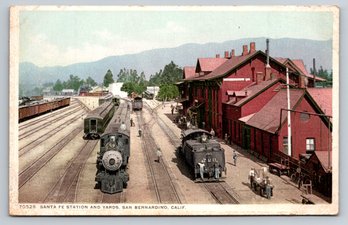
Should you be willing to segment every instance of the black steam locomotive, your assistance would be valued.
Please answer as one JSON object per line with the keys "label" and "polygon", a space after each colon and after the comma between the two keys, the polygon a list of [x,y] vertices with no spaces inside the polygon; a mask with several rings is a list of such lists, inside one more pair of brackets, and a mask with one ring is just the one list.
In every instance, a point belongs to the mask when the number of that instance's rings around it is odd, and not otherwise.
{"label": "black steam locomotive", "polygon": [[222,176],[222,172],[226,172],[225,161],[225,154],[224,150],[217,141],[213,139],[211,134],[205,130],[199,129],[189,129],[182,132],[182,144],[179,148],[180,153],[184,156],[185,160],[192,170],[195,181],[199,178],[204,181],[218,181]]}
{"label": "black steam locomotive", "polygon": [[[100,152],[98,152],[97,160],[96,164],[97,170],[95,181],[98,183],[96,185],[102,192],[111,194],[124,191],[122,189],[127,187],[127,183],[129,180],[129,175],[127,172],[127,168],[128,162],[130,155],[130,138],[129,125],[126,125],[124,122],[128,115],[126,112],[124,119],[121,124],[117,123],[110,123],[106,130],[100,139]],[[120,106],[119,110],[122,110],[123,106]],[[126,104],[122,105],[127,108]]]}

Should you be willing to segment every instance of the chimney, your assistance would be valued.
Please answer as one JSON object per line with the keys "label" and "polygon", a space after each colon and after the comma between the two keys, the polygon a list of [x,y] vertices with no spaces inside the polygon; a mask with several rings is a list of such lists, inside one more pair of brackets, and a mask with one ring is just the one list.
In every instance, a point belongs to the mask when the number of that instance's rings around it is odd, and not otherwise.
{"label": "chimney", "polygon": [[220,54],[216,54],[216,58],[220,58]]}
{"label": "chimney", "polygon": [[300,75],[299,78],[299,88],[305,88],[306,84],[305,80],[305,76]]}
{"label": "chimney", "polygon": [[235,50],[233,48],[231,51],[231,58],[235,56]]}
{"label": "chimney", "polygon": [[317,86],[316,85],[316,67],[315,58],[313,58],[313,72],[314,80],[313,84],[314,86],[313,87]]}
{"label": "chimney", "polygon": [[257,84],[261,83],[264,79],[262,78],[264,78],[264,74],[261,72],[256,72],[256,84]]}
{"label": "chimney", "polygon": [[224,57],[227,58],[229,58],[229,52],[227,51],[224,52]]}
{"label": "chimney", "polygon": [[256,47],[255,42],[250,42],[250,49],[249,53],[252,53],[256,51]]}
{"label": "chimney", "polygon": [[267,57],[266,61],[265,76],[265,80],[269,80],[272,79],[271,74],[271,68],[269,62],[269,39],[266,39],[266,48],[267,46],[266,53],[266,57]]}
{"label": "chimney", "polygon": [[248,46],[247,45],[243,45],[243,49],[242,56],[244,56],[248,54]]}

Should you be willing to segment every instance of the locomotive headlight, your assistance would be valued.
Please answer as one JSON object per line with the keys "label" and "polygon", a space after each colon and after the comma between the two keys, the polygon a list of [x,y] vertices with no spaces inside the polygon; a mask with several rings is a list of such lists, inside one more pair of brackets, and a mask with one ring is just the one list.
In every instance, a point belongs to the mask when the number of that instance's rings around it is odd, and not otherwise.
{"label": "locomotive headlight", "polygon": [[203,134],[201,137],[202,142],[207,142],[207,135]]}
{"label": "locomotive headlight", "polygon": [[114,171],[118,170],[121,166],[123,160],[122,157],[121,153],[117,151],[106,151],[103,156],[102,161],[104,168],[110,171]]}

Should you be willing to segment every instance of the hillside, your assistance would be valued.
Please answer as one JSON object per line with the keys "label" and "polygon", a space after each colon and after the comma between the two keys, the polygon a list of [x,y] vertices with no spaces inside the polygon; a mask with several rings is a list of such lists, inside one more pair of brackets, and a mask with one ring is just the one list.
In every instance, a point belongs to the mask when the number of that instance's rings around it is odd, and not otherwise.
{"label": "hillside", "polygon": [[[249,38],[216,43],[197,44],[191,43],[172,48],[155,49],[133,54],[107,57],[97,61],[74,64],[66,66],[46,67],[39,67],[29,62],[24,62],[19,65],[20,84],[22,88],[28,90],[38,85],[48,82],[54,82],[58,79],[65,80],[72,74],[84,79],[90,76],[98,82],[101,82],[107,70],[110,69],[116,77],[121,68],[135,69],[139,72],[144,71],[147,78],[152,74],[158,71],[171,61],[173,61],[181,67],[188,65],[195,65],[197,57],[214,57],[218,53],[222,58],[225,51],[230,51],[235,48],[237,55],[241,53],[243,44],[248,44],[252,41],[256,42],[256,49],[265,51],[266,45],[265,38]],[[301,39],[292,39],[285,38],[281,39],[270,39],[270,55],[273,57],[278,57],[299,58],[304,60],[308,71],[312,64],[312,59],[316,57],[317,69],[321,65],[325,69],[331,70],[332,66],[332,41],[320,41]]]}

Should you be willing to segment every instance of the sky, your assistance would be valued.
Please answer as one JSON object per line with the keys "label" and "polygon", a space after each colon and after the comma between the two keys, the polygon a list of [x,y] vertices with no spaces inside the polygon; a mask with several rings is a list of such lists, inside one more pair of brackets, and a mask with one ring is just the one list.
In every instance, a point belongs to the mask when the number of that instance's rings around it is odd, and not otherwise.
{"label": "sky", "polygon": [[41,67],[48,66],[63,66],[81,62],[91,62],[110,56],[138,53],[147,50],[158,48],[167,48],[176,47],[188,43],[224,42],[230,40],[259,37],[278,38],[299,38],[317,40],[327,40],[332,39],[333,31],[333,15],[331,11],[312,11],[295,9],[275,11],[264,9],[258,10],[246,8],[230,8],[226,7],[214,8],[148,8],[144,9],[140,7],[126,7],[124,8],[100,8],[96,10],[91,8],[79,9],[53,8],[34,10],[28,8],[19,11],[19,35],[20,39],[19,58],[20,62],[31,62]]}

